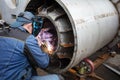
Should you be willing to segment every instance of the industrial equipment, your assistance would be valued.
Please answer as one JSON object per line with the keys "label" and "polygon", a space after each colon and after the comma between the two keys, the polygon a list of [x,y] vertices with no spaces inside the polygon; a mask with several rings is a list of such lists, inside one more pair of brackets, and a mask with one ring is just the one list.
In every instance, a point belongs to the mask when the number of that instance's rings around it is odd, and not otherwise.
{"label": "industrial equipment", "polygon": [[[47,31],[54,36],[54,42],[52,45],[54,49],[53,50],[51,54],[54,55],[54,54],[57,56],[56,61],[59,63],[48,68],[48,71],[51,71],[57,73],[61,73],[65,72],[74,67],[78,67],[79,64],[79,68],[77,68],[80,74],[86,74],[94,72],[94,68],[97,66],[94,66],[94,61],[87,59],[87,57],[92,57],[90,56],[96,55],[96,51],[103,49],[103,51],[107,51],[112,49],[114,45],[115,45],[120,41],[119,34],[119,11],[120,9],[119,4],[120,6],[119,0],[45,0],[42,1],[38,0],[23,0],[25,1],[19,0],[0,0],[0,7],[2,19],[3,19],[8,23],[12,23],[15,19],[18,14],[23,11],[30,11],[32,12],[43,19],[43,29],[46,28],[50,29]],[[44,43],[43,49],[45,52],[46,48],[45,45],[50,43]],[[98,54],[102,53],[100,50]],[[55,69],[53,71],[52,67],[53,68]],[[107,48],[107,49],[104,48],[108,47]]]}

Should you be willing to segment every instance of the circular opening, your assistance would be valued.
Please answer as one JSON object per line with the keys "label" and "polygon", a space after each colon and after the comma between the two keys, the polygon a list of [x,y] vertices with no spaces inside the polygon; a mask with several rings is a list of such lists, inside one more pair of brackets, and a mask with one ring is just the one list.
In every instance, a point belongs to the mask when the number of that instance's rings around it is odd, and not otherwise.
{"label": "circular opening", "polygon": [[[37,15],[42,17],[43,21],[43,25],[42,29],[44,30],[44,29],[48,28],[48,30],[43,32],[50,33],[51,36],[52,34],[53,39],[51,43],[53,44],[50,46],[53,46],[53,51],[49,52],[47,47],[44,47],[48,45],[46,45],[42,46],[42,50],[47,53],[51,53],[53,55],[50,55],[51,59],[50,59],[52,63],[48,68],[48,71],[53,72],[60,73],[62,71],[66,71],[66,68],[72,67],[71,66],[72,63],[70,63],[73,57],[74,51],[74,36],[72,26],[67,14],[66,13],[63,9],[56,1],[52,0],[50,1],[44,3],[46,4],[41,4],[41,2],[37,2],[33,1],[32,3],[32,0],[28,6],[27,6],[26,10],[31,11],[34,13],[38,14]],[[44,42],[43,40],[43,43],[46,43],[46,41]],[[50,37],[49,39],[51,39]],[[47,44],[49,44],[48,42]],[[54,67],[54,71],[53,69]]]}
{"label": "circular opening", "polygon": [[[43,51],[44,52],[48,53],[52,59],[51,62],[52,60],[52,64],[48,67],[50,68],[49,70],[52,68],[56,69],[54,70],[58,69],[62,69],[64,68],[70,63],[72,54],[73,52],[73,47],[71,47],[65,48],[60,46],[59,44],[60,44],[58,39],[59,39],[58,37],[59,33],[57,31],[56,27],[52,21],[44,16],[44,18],[42,15],[43,23],[42,28],[39,33],[38,35],[40,36],[42,40],[41,40],[43,44],[42,43],[41,47]],[[52,51],[49,50],[50,46],[52,50]]]}

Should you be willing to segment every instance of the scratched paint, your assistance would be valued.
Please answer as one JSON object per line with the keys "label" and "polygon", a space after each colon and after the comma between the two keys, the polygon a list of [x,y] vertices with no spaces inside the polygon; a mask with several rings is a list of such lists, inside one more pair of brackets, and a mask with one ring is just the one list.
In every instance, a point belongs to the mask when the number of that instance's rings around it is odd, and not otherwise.
{"label": "scratched paint", "polygon": [[114,12],[106,13],[102,13],[104,14],[94,16],[95,20],[96,20],[107,17],[114,16],[118,14],[116,11]]}
{"label": "scratched paint", "polygon": [[106,13],[105,13],[98,15],[88,17],[80,19],[76,19],[75,22],[77,24],[81,24],[95,21],[96,20],[102,19],[108,17],[114,16],[118,14],[115,10],[114,12]]}

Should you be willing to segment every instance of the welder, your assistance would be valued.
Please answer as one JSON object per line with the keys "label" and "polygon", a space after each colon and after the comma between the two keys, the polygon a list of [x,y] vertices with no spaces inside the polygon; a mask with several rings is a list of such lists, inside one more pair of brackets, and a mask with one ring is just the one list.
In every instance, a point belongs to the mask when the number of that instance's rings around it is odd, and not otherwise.
{"label": "welder", "polygon": [[[50,60],[49,56],[41,50],[40,46],[38,44],[37,39],[36,39],[34,35],[36,35],[37,35],[36,27],[39,28],[41,28],[42,25],[39,26],[41,27],[38,27],[34,19],[36,19],[36,18],[31,12],[25,11],[26,12],[21,12],[17,17],[16,21],[12,24],[11,23],[10,28],[8,28],[4,29],[6,27],[3,27],[3,30],[4,31],[0,32],[0,66],[0,80],[63,80],[63,78],[61,76],[54,74],[47,75],[43,76],[39,76],[34,73],[33,75],[33,73],[35,69],[35,66],[37,66],[44,69],[48,67]],[[42,24],[42,20],[41,22],[38,24]],[[33,61],[35,62],[32,62]]]}

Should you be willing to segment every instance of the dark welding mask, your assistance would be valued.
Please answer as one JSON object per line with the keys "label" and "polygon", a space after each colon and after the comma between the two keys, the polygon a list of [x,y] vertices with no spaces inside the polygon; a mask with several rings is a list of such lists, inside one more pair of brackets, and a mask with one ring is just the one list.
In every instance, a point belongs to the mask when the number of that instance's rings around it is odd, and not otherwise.
{"label": "dark welding mask", "polygon": [[32,27],[33,25],[33,29],[32,34],[35,36],[37,36],[41,29],[43,25],[43,20],[40,16],[36,16],[33,20]]}

